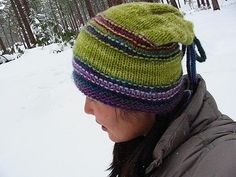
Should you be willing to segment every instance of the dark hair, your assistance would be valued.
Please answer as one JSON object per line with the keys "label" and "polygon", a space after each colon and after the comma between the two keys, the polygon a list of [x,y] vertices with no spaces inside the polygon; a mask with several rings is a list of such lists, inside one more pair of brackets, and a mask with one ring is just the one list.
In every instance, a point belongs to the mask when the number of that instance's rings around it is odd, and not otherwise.
{"label": "dark hair", "polygon": [[113,151],[113,160],[108,170],[111,170],[109,177],[145,177],[145,170],[152,161],[153,159],[153,151],[157,143],[168,127],[172,121],[176,119],[182,112],[188,104],[191,98],[192,94],[189,90],[185,90],[183,98],[180,102],[178,106],[170,113],[166,115],[161,116],[156,114],[156,120],[153,126],[147,135],[145,136],[138,137],[130,141],[126,142],[119,143],[115,143]]}
{"label": "dark hair", "polygon": [[144,136],[138,137],[130,141],[126,142],[119,143],[115,143],[113,151],[113,161],[111,164],[110,168],[107,170],[111,170],[110,177],[125,177],[123,176],[132,177],[144,177],[145,175],[145,170],[147,167],[151,162],[153,158],[152,153],[155,146],[167,128],[169,124],[171,121],[171,119],[167,117],[160,117],[156,116],[156,120],[152,128],[146,136]]}

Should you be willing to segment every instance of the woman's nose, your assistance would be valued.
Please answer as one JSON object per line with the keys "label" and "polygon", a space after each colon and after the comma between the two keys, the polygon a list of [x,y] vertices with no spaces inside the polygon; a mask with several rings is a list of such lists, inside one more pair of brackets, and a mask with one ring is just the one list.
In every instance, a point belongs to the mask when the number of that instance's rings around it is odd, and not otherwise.
{"label": "woman's nose", "polygon": [[84,108],[84,112],[88,114],[94,115],[92,105],[90,100],[88,100],[90,99],[86,97]]}

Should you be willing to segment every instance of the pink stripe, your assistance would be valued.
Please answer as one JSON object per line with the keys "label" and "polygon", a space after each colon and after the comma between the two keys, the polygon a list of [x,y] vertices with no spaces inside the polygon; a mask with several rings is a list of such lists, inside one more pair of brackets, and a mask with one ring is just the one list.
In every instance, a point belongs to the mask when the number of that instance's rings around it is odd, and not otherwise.
{"label": "pink stripe", "polygon": [[124,36],[137,42],[138,43],[143,45],[149,48],[156,48],[155,44],[152,43],[148,40],[143,38],[143,39],[135,35],[127,30],[125,30],[125,29],[113,24],[101,16],[98,16],[94,17],[94,20],[101,25],[106,28],[108,27],[117,33],[122,35],[122,37]]}

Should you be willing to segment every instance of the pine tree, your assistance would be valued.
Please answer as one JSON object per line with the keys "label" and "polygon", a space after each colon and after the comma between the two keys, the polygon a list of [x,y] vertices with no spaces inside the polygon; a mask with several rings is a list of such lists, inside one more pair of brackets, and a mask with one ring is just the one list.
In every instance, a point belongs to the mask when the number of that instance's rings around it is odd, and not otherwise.
{"label": "pine tree", "polygon": [[7,52],[6,48],[0,35],[0,46],[3,51],[3,54]]}
{"label": "pine tree", "polygon": [[90,18],[94,17],[95,15],[92,5],[90,0],[85,0],[86,5]]}
{"label": "pine tree", "polygon": [[220,10],[220,6],[219,5],[218,0],[212,0],[213,11],[214,10]]}
{"label": "pine tree", "polygon": [[108,0],[108,3],[109,7],[110,7],[121,4],[124,2],[121,0]]}
{"label": "pine tree", "polygon": [[14,0],[10,0],[11,4],[15,14],[16,18],[21,29],[22,33],[24,37],[24,40],[27,46],[27,48],[31,48],[31,45],[28,37],[25,31],[26,31],[21,19],[17,8]]}
{"label": "pine tree", "polygon": [[83,16],[82,18],[81,10],[80,10],[78,2],[75,0],[73,0],[75,6],[77,11],[78,17],[80,24],[80,25],[84,25],[85,24],[84,21]]}
{"label": "pine tree", "polygon": [[210,0],[206,0],[207,7],[210,8],[211,8],[209,1]]}
{"label": "pine tree", "polygon": [[142,0],[145,2],[155,2],[152,0]]}
{"label": "pine tree", "polygon": [[30,18],[30,9],[28,0],[20,0],[23,7],[24,11],[28,18]]}
{"label": "pine tree", "polygon": [[176,2],[176,0],[170,0],[170,4],[175,7],[178,8],[178,6]]}
{"label": "pine tree", "polygon": [[18,16],[19,16],[18,20],[21,21],[22,25],[22,30],[25,29],[30,42],[31,42],[30,46],[31,48],[31,44],[34,45],[36,44],[36,41],[30,26],[29,21],[27,18],[27,16],[24,11],[23,8],[24,7],[21,3],[20,0],[11,0],[12,4],[14,5],[16,9],[16,14],[18,10]]}

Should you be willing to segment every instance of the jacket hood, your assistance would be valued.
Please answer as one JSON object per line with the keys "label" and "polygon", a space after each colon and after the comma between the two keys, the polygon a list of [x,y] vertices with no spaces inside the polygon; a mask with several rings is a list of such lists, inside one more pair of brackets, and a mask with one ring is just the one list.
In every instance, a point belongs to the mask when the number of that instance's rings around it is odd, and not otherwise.
{"label": "jacket hood", "polygon": [[199,74],[198,76],[198,86],[190,101],[182,113],[172,122],[163,135],[159,141],[154,149],[153,154],[154,161],[146,168],[146,173],[150,173],[154,169],[162,164],[163,159],[166,157],[185,141],[192,136],[202,131],[207,128],[209,124],[218,118],[221,114],[217,107],[216,103],[214,99],[211,95],[206,89],[206,85],[205,82]]}

